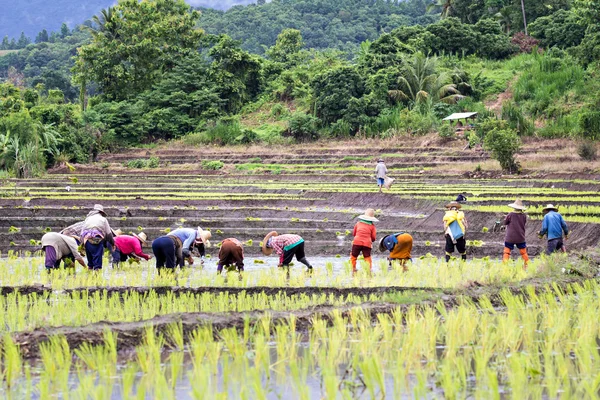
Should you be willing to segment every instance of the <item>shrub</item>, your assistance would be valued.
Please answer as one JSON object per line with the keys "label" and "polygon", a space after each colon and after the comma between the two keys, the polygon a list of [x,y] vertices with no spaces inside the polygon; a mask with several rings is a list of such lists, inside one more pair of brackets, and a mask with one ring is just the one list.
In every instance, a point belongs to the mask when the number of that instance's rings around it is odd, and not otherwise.
{"label": "shrub", "polygon": [[539,40],[527,35],[523,32],[518,32],[512,37],[511,42],[512,44],[517,46],[521,53],[532,53],[533,49],[539,47]]}
{"label": "shrub", "polygon": [[532,122],[526,118],[521,109],[517,104],[511,101],[507,101],[503,103],[501,113],[502,118],[508,122],[509,126],[517,131],[519,135],[523,136],[527,136],[533,134],[534,130],[534,126]]}
{"label": "shrub", "polygon": [[448,141],[456,137],[454,127],[450,124],[443,124],[439,129],[438,134],[444,141]]}
{"label": "shrub", "polygon": [[208,170],[219,170],[223,168],[224,164],[224,163],[218,160],[212,160],[214,161],[207,160],[203,160],[201,164],[203,169]]}
{"label": "shrub", "polygon": [[584,160],[589,161],[594,161],[597,157],[597,147],[595,142],[591,141],[583,141],[578,145],[577,152],[580,157]]}
{"label": "shrub", "polygon": [[300,112],[297,112],[292,115],[288,121],[288,134],[294,137],[297,141],[301,141],[314,140],[318,138],[317,126],[319,121],[319,119],[311,115]]}
{"label": "shrub", "polygon": [[585,138],[590,139],[596,139],[600,138],[600,111],[588,111],[581,114],[580,123],[580,127],[583,133],[582,134]]}
{"label": "shrub", "polygon": [[520,150],[521,144],[520,138],[514,130],[508,129],[498,129],[496,128],[486,134],[484,141],[484,147],[492,153],[492,157],[498,161],[502,169],[510,173],[519,172],[520,168],[514,157],[516,153]]}
{"label": "shrub", "polygon": [[125,166],[128,168],[142,169],[143,168],[158,168],[160,164],[160,159],[157,157],[151,157],[147,159],[142,158],[130,160],[125,163]]}

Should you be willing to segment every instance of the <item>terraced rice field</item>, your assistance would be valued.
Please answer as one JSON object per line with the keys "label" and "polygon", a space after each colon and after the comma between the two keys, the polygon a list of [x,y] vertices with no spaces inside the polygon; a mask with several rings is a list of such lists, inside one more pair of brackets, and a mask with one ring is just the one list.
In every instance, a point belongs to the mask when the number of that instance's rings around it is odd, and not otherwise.
{"label": "terraced rice field", "polygon": [[[0,275],[1,397],[14,398],[265,398],[532,398],[595,397],[600,387],[599,326],[594,316],[600,293],[595,277],[598,266],[573,254],[596,244],[600,229],[600,176],[579,169],[576,158],[549,152],[553,142],[529,143],[520,157],[525,170],[522,176],[502,176],[482,150],[462,150],[462,142],[449,144],[359,141],[269,149],[182,148],[176,146],[101,156],[96,165],[55,168],[46,178],[5,181],[0,188]],[[211,230],[213,244],[232,236],[245,243],[246,272],[216,276],[217,247],[209,248],[206,263],[159,275],[151,261],[111,268],[95,273],[84,270],[45,273],[38,241],[46,231],[57,231],[84,218],[95,203],[104,204],[111,226],[126,232],[146,232],[151,240],[182,225]],[[372,276],[362,265],[354,276],[347,261],[355,218],[368,207],[378,210],[377,236],[406,230],[414,236],[413,263],[406,272],[396,266],[389,269],[384,254],[377,252]],[[533,261],[525,271],[519,261],[501,264],[503,234],[492,229],[517,196],[530,206],[527,239]],[[464,208],[469,224],[469,262],[443,262],[442,218],[445,204],[464,191],[469,199]],[[259,242],[270,231],[299,234],[306,239],[307,256],[316,268],[312,276],[293,266],[289,275],[276,269],[277,258],[261,256]],[[545,243],[537,238],[543,204],[558,203],[573,232],[567,244],[570,254],[547,258],[540,255]],[[396,184],[380,195],[372,174],[378,157],[383,157]],[[123,166],[129,159],[159,157],[161,166],[155,169],[130,169]],[[202,169],[202,162],[219,160],[225,165],[218,171]],[[572,166],[573,170],[557,172],[556,163]]]}

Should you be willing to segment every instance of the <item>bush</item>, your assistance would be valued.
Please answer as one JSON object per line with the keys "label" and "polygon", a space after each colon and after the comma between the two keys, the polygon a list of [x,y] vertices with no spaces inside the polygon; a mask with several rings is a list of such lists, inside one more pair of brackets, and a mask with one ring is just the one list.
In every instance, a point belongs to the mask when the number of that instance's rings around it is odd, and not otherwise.
{"label": "bush", "polygon": [[583,141],[578,145],[577,152],[580,157],[584,160],[589,161],[594,161],[597,157],[597,147],[595,142],[591,141]]}
{"label": "bush", "polygon": [[223,168],[224,164],[224,163],[218,160],[212,160],[214,161],[207,160],[203,160],[201,163],[202,168],[206,170],[219,170]]}
{"label": "bush", "polygon": [[505,101],[502,105],[501,115],[503,119],[507,121],[510,127],[511,128],[516,130],[520,136],[527,136],[532,135],[534,131],[534,127],[533,123],[526,118],[521,109],[517,104],[511,101]]}
{"label": "bush", "polygon": [[455,138],[456,136],[454,127],[450,124],[449,123],[447,124],[443,124],[439,129],[438,134],[444,141],[448,141]]}
{"label": "bush", "polygon": [[522,53],[532,53],[533,49],[539,47],[539,40],[536,39],[530,36],[526,35],[522,32],[518,32],[512,37],[511,42],[512,44],[518,47],[519,51]]}
{"label": "bush", "polygon": [[157,157],[151,157],[147,159],[142,158],[130,160],[124,165],[128,168],[142,169],[143,168],[158,168],[160,164],[160,159]]}
{"label": "bush", "polygon": [[300,112],[297,112],[292,115],[288,121],[288,134],[294,137],[297,141],[301,141],[314,140],[318,138],[317,126],[319,121],[319,119],[311,115]]}
{"label": "bush", "polygon": [[508,129],[500,129],[496,128],[486,134],[484,141],[484,147],[492,153],[492,157],[497,160],[504,171],[511,173],[520,171],[520,167],[514,158],[515,154],[520,150],[521,144],[520,138],[514,130]]}
{"label": "bush", "polygon": [[600,111],[588,111],[581,114],[580,123],[580,127],[582,131],[583,136],[588,139],[596,139],[600,138]]}

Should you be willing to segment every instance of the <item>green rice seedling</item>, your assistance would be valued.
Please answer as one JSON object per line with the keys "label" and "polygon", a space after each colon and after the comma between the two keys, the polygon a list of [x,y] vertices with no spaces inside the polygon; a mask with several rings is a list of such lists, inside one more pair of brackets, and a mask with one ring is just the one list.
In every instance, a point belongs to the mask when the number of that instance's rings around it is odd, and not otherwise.
{"label": "green rice seedling", "polygon": [[222,233],[224,232],[219,229],[217,229],[216,232],[216,234],[224,234]]}
{"label": "green rice seedling", "polygon": [[254,264],[265,264],[265,262],[264,261],[259,259],[255,259],[254,262]]}
{"label": "green rice seedling", "polygon": [[17,233],[21,231],[21,228],[18,228],[14,226],[10,226],[8,230],[8,233]]}
{"label": "green rice seedling", "polygon": [[300,222],[300,220],[301,219],[297,218],[294,217],[290,219],[290,222]]}
{"label": "green rice seedling", "polygon": [[482,233],[486,233],[490,230],[486,227],[483,227],[482,229]]}
{"label": "green rice seedling", "polygon": [[[251,247],[253,246],[253,241],[254,240],[250,239],[246,241],[245,244],[246,246]],[[262,243],[259,245],[262,246]]]}
{"label": "green rice seedling", "polygon": [[13,388],[22,372],[22,366],[23,364],[18,345],[14,343],[14,342],[9,334],[5,334],[2,342],[3,364],[3,369],[2,374],[9,390]]}

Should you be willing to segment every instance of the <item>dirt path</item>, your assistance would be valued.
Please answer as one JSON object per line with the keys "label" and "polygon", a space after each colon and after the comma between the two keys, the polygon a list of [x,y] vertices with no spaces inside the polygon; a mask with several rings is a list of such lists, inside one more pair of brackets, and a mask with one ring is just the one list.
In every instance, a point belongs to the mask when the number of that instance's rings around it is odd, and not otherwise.
{"label": "dirt path", "polygon": [[486,107],[496,115],[499,116],[501,112],[503,101],[509,100],[513,98],[513,86],[518,79],[518,75],[508,82],[506,90],[498,95],[495,99],[487,101],[484,103]]}

